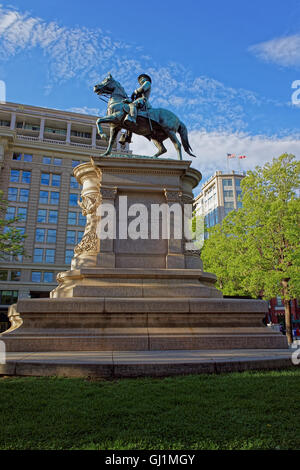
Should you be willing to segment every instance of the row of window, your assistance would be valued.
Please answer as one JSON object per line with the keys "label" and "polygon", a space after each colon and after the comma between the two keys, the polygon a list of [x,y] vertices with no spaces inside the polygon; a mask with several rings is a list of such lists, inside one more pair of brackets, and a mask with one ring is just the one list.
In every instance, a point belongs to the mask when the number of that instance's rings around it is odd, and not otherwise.
{"label": "row of window", "polygon": [[16,271],[0,270],[0,281],[11,281],[16,282],[20,281],[20,277],[21,275],[20,271]]}
{"label": "row of window", "polygon": [[42,173],[41,174],[41,185],[52,186],[56,187],[60,187],[61,176],[60,174]]}
{"label": "row of window", "polygon": [[[54,264],[55,262],[55,249],[41,248],[35,248],[34,251],[33,258],[33,262],[36,263],[41,263]],[[70,264],[74,254],[74,250],[68,249],[69,250],[65,250],[65,264]]]}
{"label": "row of window", "polygon": [[56,229],[49,229],[37,228],[36,230],[35,241],[38,243],[42,243],[46,242],[48,244],[55,244],[56,242],[56,233],[57,233]]}
{"label": "row of window", "polygon": [[19,207],[20,208],[12,207],[8,207],[6,211],[5,221],[6,220],[11,220],[15,218],[15,217],[19,217],[20,219],[20,221],[26,221],[27,215],[27,208]]}
{"label": "row of window", "polygon": [[[11,169],[10,178],[10,182],[30,184],[31,182],[31,171],[17,170]],[[41,173],[41,185],[57,187],[60,187],[61,179],[61,174]],[[70,176],[70,187],[75,189],[79,189],[79,184],[74,176]]]}
{"label": "row of window", "polygon": [[14,152],[13,155],[13,160],[20,161],[28,162],[32,162],[32,154],[25,154]]}
{"label": "row of window", "polygon": [[[40,223],[46,223],[57,224],[58,222],[58,211],[56,210],[40,209],[38,211],[37,222]],[[86,222],[86,217],[81,214],[83,213],[79,212],[68,212],[68,225],[74,225],[85,226]]]}
{"label": "row of window", "polygon": [[54,272],[32,271],[31,276],[31,280],[32,282],[41,283],[39,282],[52,283],[54,280]]}
{"label": "row of window", "polygon": [[[38,243],[56,244],[56,236],[57,232],[56,229],[51,229],[37,228],[36,230],[35,241]],[[83,236],[84,232],[82,231],[78,231],[68,230],[66,234],[66,243],[70,245],[74,245],[80,242]]]}
{"label": "row of window", "polygon": [[19,170],[17,170],[11,169],[10,180],[10,182],[22,183],[26,184],[30,184],[31,182],[31,171]]}
{"label": "row of window", "polygon": [[[231,178],[229,179],[222,179],[222,181],[223,187],[232,186],[233,186],[233,183]],[[236,187],[240,187],[241,179],[236,178],[235,181],[235,185]]]}
{"label": "row of window", "polygon": [[29,198],[29,189],[21,189],[14,187],[9,187],[8,190],[8,201],[17,202],[28,202]]}
{"label": "row of window", "polygon": [[3,305],[10,305],[17,302],[18,298],[18,291],[7,290],[3,290],[1,291],[0,292],[0,304]]}
{"label": "row of window", "polygon": [[[41,223],[58,224],[58,210],[38,209],[37,222]],[[19,217],[21,221],[26,221],[27,217],[27,208],[21,207],[17,208],[13,206],[7,207],[5,219],[8,221],[14,219],[15,217]],[[74,225],[85,226],[86,222],[86,217],[79,212],[68,212],[68,225]],[[56,194],[60,193],[54,193],[55,197],[54,197],[52,192],[49,199],[49,195],[42,195],[40,198],[40,203],[46,203],[54,204],[58,204],[58,201],[56,201]],[[73,200],[71,205],[75,205]]]}

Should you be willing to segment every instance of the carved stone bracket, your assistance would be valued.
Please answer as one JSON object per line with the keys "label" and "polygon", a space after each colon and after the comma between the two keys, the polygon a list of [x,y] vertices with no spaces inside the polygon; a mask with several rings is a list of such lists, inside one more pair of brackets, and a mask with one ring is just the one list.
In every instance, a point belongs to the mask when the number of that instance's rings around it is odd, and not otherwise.
{"label": "carved stone bracket", "polygon": [[173,190],[169,190],[165,188],[164,190],[164,194],[167,201],[169,203],[181,202],[182,194],[182,192],[181,191]]}
{"label": "carved stone bracket", "polygon": [[117,192],[117,188],[106,188],[102,186],[100,188],[100,194],[102,199],[107,199],[114,200],[116,196]]}

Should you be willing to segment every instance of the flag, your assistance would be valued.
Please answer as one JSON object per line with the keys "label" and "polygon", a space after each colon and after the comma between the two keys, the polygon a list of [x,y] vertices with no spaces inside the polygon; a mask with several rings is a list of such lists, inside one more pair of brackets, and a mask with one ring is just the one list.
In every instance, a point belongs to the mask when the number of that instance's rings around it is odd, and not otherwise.
{"label": "flag", "polygon": [[234,158],[237,156],[235,154],[227,153],[227,158]]}
{"label": "flag", "polygon": [[244,155],[242,155],[237,158],[242,159],[248,158]]}

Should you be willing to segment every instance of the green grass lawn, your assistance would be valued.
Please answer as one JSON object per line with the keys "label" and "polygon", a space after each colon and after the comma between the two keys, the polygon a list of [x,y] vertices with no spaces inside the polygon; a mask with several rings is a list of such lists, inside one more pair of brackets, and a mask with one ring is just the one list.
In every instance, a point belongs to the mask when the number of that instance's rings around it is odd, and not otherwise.
{"label": "green grass lawn", "polygon": [[250,372],[219,375],[205,375],[158,379],[140,379],[109,381],[92,381],[80,379],[46,378],[0,378],[1,409],[0,420],[0,449],[153,449],[157,450],[182,449],[300,449],[300,369],[296,368],[292,370],[269,372]]}

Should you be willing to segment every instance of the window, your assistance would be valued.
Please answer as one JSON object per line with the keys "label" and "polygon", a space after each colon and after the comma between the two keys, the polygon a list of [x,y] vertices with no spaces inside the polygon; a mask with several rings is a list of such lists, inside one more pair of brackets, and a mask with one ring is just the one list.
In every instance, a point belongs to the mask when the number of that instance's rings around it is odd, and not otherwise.
{"label": "window", "polygon": [[21,235],[25,235],[25,228],[17,228],[17,229],[20,234]]}
{"label": "window", "polygon": [[27,189],[20,189],[19,200],[21,202],[28,202],[29,198],[29,190]]}
{"label": "window", "polygon": [[70,179],[70,187],[73,189],[78,189],[79,187],[79,185],[75,177],[73,176],[71,176]]}
{"label": "window", "polygon": [[11,271],[11,281],[18,282],[20,281],[21,276],[21,272],[19,271]]}
{"label": "window", "polygon": [[22,174],[22,183],[30,184],[31,180],[31,172],[29,171],[23,171]]}
{"label": "window", "polygon": [[62,164],[62,159],[60,158],[54,158],[54,165],[61,166]]}
{"label": "window", "polygon": [[59,203],[59,192],[51,192],[50,195],[50,204],[58,205]]}
{"label": "window", "polygon": [[17,302],[18,296],[18,291],[6,290],[2,290],[4,291],[0,291],[0,303],[3,305],[10,305],[16,302]]}
{"label": "window", "polygon": [[283,307],[284,305],[284,304],[281,297],[279,296],[277,296],[276,299],[276,306],[279,307]]}
{"label": "window", "polygon": [[45,127],[45,133],[50,133],[55,134],[66,135],[66,131],[65,129],[53,128]]}
{"label": "window", "polygon": [[80,161],[74,160],[72,160],[72,168],[74,168],[80,164]]}
{"label": "window", "polygon": [[56,230],[52,229],[48,229],[47,234],[47,243],[51,244],[52,243],[56,243]]}
{"label": "window", "polygon": [[72,260],[73,256],[73,250],[66,250],[65,253],[65,264],[70,264]]}
{"label": "window", "polygon": [[66,241],[67,244],[75,245],[76,241],[76,233],[77,232],[73,231],[68,230],[67,232]]}
{"label": "window", "polygon": [[45,229],[37,228],[36,231],[35,241],[39,243],[43,243],[45,239]]}
{"label": "window", "polygon": [[76,194],[70,193],[69,198],[69,205],[72,206],[77,206],[78,195]]}
{"label": "window", "polygon": [[235,181],[236,187],[240,187],[241,179],[236,179]]}
{"label": "window", "polygon": [[49,283],[53,282],[53,272],[44,272],[44,281],[45,283]]}
{"label": "window", "polygon": [[57,224],[58,220],[58,211],[54,210],[49,210],[48,223],[55,224]]}
{"label": "window", "polygon": [[240,201],[237,202],[237,207],[238,209],[242,208],[242,202]]}
{"label": "window", "polygon": [[32,155],[28,154],[24,154],[24,162],[32,162]]}
{"label": "window", "polygon": [[79,216],[78,225],[83,226],[87,225],[86,224],[86,217],[81,214],[83,213],[79,213]]}
{"label": "window", "polygon": [[229,198],[233,197],[233,190],[224,190],[224,196],[225,198]]}
{"label": "window", "polygon": [[51,157],[43,156],[43,164],[51,164]]}
{"label": "window", "polygon": [[41,176],[41,185],[45,185],[49,186],[50,182],[50,174],[48,173],[42,173]]}
{"label": "window", "polygon": [[77,223],[77,213],[75,212],[68,212],[68,225],[76,225]]}
{"label": "window", "polygon": [[36,263],[42,263],[43,261],[43,249],[41,248],[35,248],[34,250],[34,254],[33,261]]}
{"label": "window", "polygon": [[20,173],[22,173],[18,170],[11,170],[10,181],[11,182],[19,182],[20,178]]}
{"label": "window", "polygon": [[37,222],[40,223],[46,223],[47,219],[47,210],[45,209],[39,209],[38,211]]}
{"label": "window", "polygon": [[42,204],[48,204],[48,199],[49,195],[48,191],[40,191],[39,203]]}
{"label": "window", "polygon": [[41,272],[33,271],[32,270],[31,281],[33,282],[37,282],[37,283],[41,282],[42,277],[42,273]]}
{"label": "window", "polygon": [[52,177],[52,186],[59,187],[60,187],[60,182],[61,176],[58,174],[53,174]]}
{"label": "window", "polygon": [[21,161],[22,157],[22,154],[20,153],[13,153],[13,160]]}
{"label": "window", "polygon": [[15,214],[16,208],[14,207],[7,207],[6,213],[5,220],[11,220],[15,218]]}
{"label": "window", "polygon": [[13,187],[9,187],[11,188],[8,188],[8,201],[17,201],[18,193],[18,189]]}
{"label": "window", "polygon": [[223,179],[223,187],[228,186],[232,186],[232,179]]}
{"label": "window", "polygon": [[84,232],[82,231],[78,231],[77,234],[77,243],[80,243],[82,239]]}
{"label": "window", "polygon": [[46,249],[45,252],[45,262],[47,263],[51,263],[52,265],[55,261],[55,250],[53,249]]}
{"label": "window", "polygon": [[8,279],[8,271],[2,270],[0,272],[0,281],[7,281]]}

